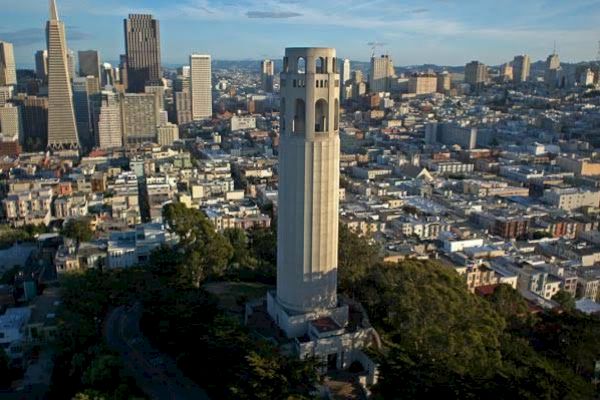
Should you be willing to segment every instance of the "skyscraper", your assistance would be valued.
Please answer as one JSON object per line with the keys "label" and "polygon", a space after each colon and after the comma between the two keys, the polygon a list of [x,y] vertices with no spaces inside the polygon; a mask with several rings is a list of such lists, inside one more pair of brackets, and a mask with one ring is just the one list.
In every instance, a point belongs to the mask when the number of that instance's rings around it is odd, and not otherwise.
{"label": "skyscraper", "polygon": [[274,69],[274,61],[267,59],[262,61],[261,62],[261,78],[262,90],[269,93],[273,93]]}
{"label": "skyscraper", "polygon": [[100,92],[98,78],[90,75],[85,77],[76,77],[73,81],[73,99],[77,126],[79,137],[79,141],[82,147],[88,150],[94,146],[94,140],[93,127],[91,117],[91,98],[94,94]]}
{"label": "skyscraper", "polygon": [[447,72],[449,71],[444,71],[442,72],[437,74],[437,92],[440,93],[445,93],[451,89],[451,75]]}
{"label": "skyscraper", "polygon": [[91,116],[93,128],[95,135],[95,145],[102,149],[109,149],[123,146],[122,116],[119,95],[110,91],[104,91],[94,94],[91,98]]}
{"label": "skyscraper", "polygon": [[517,83],[525,82],[529,79],[530,71],[530,59],[528,55],[519,55],[514,57],[513,64],[513,81]]}
{"label": "skyscraper", "polygon": [[[267,294],[267,312],[288,337],[306,337],[298,347],[299,357],[314,356],[324,364],[344,369],[351,364],[358,350],[368,344],[374,330],[349,324],[349,305],[337,300],[337,292],[340,139],[339,134],[339,88],[329,82],[339,81],[335,50],[330,48],[286,48],[281,77],[281,134],[279,150],[279,192],[277,266],[277,289]],[[305,62],[305,68],[299,61]]]}
{"label": "skyscraper", "polygon": [[36,72],[37,78],[41,80],[43,83],[47,83],[48,69],[48,54],[47,50],[38,50],[35,55],[35,62]]}
{"label": "skyscraper", "polygon": [[351,79],[351,67],[350,60],[348,59],[344,59],[342,64],[342,68],[341,83],[345,83]]}
{"label": "skyscraper", "polygon": [[93,76],[100,79],[100,64],[99,55],[96,50],[89,50],[85,51],[78,51],[79,69],[79,75],[82,77]]}
{"label": "skyscraper", "polygon": [[465,76],[464,81],[469,84],[473,86],[478,86],[482,85],[486,83],[488,79],[488,73],[486,65],[477,61],[472,61],[465,65]]}
{"label": "skyscraper", "polygon": [[160,34],[159,21],[154,19],[152,15],[142,14],[130,14],[128,18],[124,20],[125,42],[127,70],[128,91],[134,93],[143,93],[145,86],[154,86],[159,85],[162,79],[160,45]]}
{"label": "skyscraper", "polygon": [[68,68],[67,47],[64,25],[59,19],[55,0],[50,0],[50,18],[46,27],[48,54],[48,97],[49,101],[48,116],[48,147],[55,150],[70,149],[75,149],[79,148],[77,129],[72,98],[72,92]]}
{"label": "skyscraper", "polygon": [[506,63],[501,66],[500,71],[500,76],[503,82],[513,81],[513,67],[510,63]]}
{"label": "skyscraper", "polygon": [[0,108],[0,132],[4,137],[9,138],[14,138],[20,141],[23,137],[23,131],[22,112],[20,106],[9,103]]}
{"label": "skyscraper", "polygon": [[372,57],[371,61],[369,77],[369,88],[370,92],[386,92],[390,90],[391,84],[391,78],[395,75],[393,62],[389,55],[382,55],[379,57]]}
{"label": "skyscraper", "polygon": [[16,70],[13,47],[11,43],[0,41],[0,86],[12,86],[17,84]]}
{"label": "skyscraper", "polygon": [[544,80],[547,85],[551,87],[555,87],[558,82],[558,73],[560,69],[560,58],[556,52],[552,52],[554,53],[548,56],[546,62]]}
{"label": "skyscraper", "polygon": [[192,54],[190,57],[190,85],[192,118],[196,121],[212,117],[212,101],[211,66],[211,55]]}

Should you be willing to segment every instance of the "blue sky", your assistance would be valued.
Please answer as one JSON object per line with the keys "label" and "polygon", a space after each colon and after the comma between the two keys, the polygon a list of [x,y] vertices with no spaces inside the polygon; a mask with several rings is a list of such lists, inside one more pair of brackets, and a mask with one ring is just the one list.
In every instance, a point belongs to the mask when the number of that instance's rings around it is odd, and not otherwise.
{"label": "blue sky", "polygon": [[[384,44],[376,52],[390,52],[396,65],[409,65],[427,63],[461,65],[475,59],[491,65],[509,61],[515,54],[528,53],[535,60],[545,58],[552,50],[554,39],[562,60],[571,61],[591,60],[596,57],[600,35],[600,0],[440,0],[418,1],[379,0],[57,0],[60,16],[66,22],[69,47],[74,50],[99,49],[104,60],[117,60],[124,47],[122,20],[128,13],[150,12],[161,21],[162,58],[164,63],[183,64],[191,52],[210,53],[217,59],[240,59],[281,58],[285,46],[325,46],[337,48],[338,56],[367,61],[371,54],[370,41]],[[48,13],[47,0],[0,0],[0,40],[14,42],[17,62],[22,67],[32,66],[34,51],[45,47],[43,30]]]}

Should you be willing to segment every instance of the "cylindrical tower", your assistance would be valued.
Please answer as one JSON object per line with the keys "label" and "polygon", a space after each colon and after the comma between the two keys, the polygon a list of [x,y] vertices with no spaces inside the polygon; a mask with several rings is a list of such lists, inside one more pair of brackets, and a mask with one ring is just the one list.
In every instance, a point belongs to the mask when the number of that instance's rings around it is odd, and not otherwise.
{"label": "cylindrical tower", "polygon": [[337,307],[337,275],[340,142],[338,132],[340,83],[335,48],[286,48],[281,77],[281,133],[279,149],[278,242],[277,263],[277,298],[279,303],[292,313],[304,313]]}

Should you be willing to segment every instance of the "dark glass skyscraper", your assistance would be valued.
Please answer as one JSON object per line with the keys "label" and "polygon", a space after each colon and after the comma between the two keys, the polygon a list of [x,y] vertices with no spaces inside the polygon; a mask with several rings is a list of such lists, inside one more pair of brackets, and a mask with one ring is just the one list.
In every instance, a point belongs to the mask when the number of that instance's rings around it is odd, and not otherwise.
{"label": "dark glass skyscraper", "polygon": [[128,85],[127,89],[129,92],[140,93],[144,92],[145,86],[156,86],[161,84],[161,77],[160,36],[159,21],[154,19],[152,15],[142,14],[130,14],[128,18],[124,20],[125,42],[127,65],[127,75]]}
{"label": "dark glass skyscraper", "polygon": [[85,51],[78,51],[79,67],[79,75],[82,77],[93,76],[99,79],[100,77],[100,64],[99,55],[96,50],[89,50]]}

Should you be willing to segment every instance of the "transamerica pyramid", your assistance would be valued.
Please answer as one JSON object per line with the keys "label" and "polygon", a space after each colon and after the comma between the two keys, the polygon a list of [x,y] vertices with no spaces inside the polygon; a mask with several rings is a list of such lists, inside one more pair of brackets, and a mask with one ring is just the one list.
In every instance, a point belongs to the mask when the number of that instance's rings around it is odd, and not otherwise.
{"label": "transamerica pyramid", "polygon": [[68,67],[67,54],[67,47],[64,23],[59,20],[57,8],[55,0],[50,0],[50,18],[46,27],[48,59],[48,148],[54,150],[79,149],[78,136],[72,98],[71,78]]}

